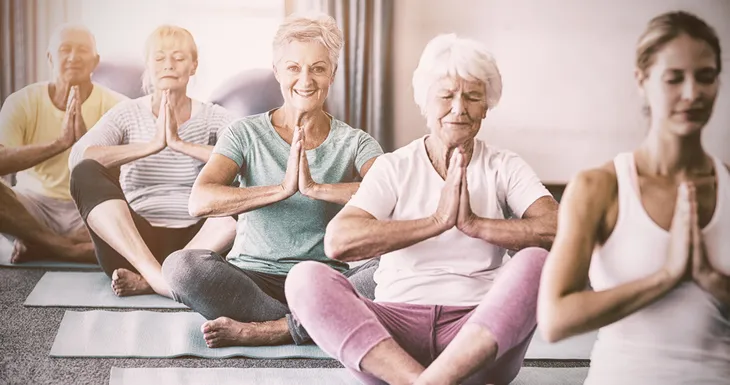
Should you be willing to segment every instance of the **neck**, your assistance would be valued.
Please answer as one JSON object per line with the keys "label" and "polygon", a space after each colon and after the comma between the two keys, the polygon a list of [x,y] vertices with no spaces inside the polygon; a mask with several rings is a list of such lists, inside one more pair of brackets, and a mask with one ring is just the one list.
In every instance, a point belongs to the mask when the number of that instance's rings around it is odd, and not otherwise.
{"label": "neck", "polygon": [[644,167],[644,172],[650,175],[683,179],[692,174],[702,174],[708,172],[708,166],[713,167],[702,146],[700,131],[688,136],[682,137],[671,134],[666,130],[660,127],[654,126],[640,146],[637,152]]}
{"label": "neck", "polygon": [[290,106],[285,103],[277,112],[280,113],[277,125],[285,127],[292,130],[296,127],[301,127],[305,132],[305,134],[316,133],[329,130],[329,116],[320,109],[304,112]]}
{"label": "neck", "polygon": [[59,78],[49,84],[49,94],[54,105],[61,110],[65,110],[71,87],[78,86],[78,93],[77,97],[80,102],[84,102],[90,95],[93,89],[93,84],[90,78],[77,83],[72,83]]}
{"label": "neck", "polygon": [[[169,90],[168,96],[168,100],[173,109],[178,110],[184,109],[188,107],[188,103],[191,99],[187,96],[185,87],[181,89],[173,89]],[[158,111],[160,106],[163,90],[155,90],[152,96],[152,105],[153,111]]]}
{"label": "neck", "polygon": [[435,135],[430,135],[426,138],[425,143],[427,152],[433,166],[442,177],[445,177],[450,164],[452,154],[455,149],[460,148],[463,150],[465,164],[468,165],[473,154],[474,144],[473,138],[461,144],[444,143]]}

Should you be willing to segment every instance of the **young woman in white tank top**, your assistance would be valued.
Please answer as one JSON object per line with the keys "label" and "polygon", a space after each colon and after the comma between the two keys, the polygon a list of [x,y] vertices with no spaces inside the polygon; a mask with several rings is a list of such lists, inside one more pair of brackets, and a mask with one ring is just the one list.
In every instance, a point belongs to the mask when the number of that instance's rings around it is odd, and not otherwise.
{"label": "young woman in white tank top", "polygon": [[[701,132],[710,117],[718,91],[721,56],[719,42],[713,29],[695,16],[684,12],[673,12],[653,18],[639,42],[636,74],[641,94],[646,98],[651,122],[649,133],[639,148],[632,153],[621,154],[601,168],[581,172],[568,186],[560,208],[558,232],[543,273],[538,304],[538,325],[544,338],[552,342],[599,328],[598,339],[593,350],[587,384],[730,384],[730,171],[720,160],[707,154],[701,144]],[[589,280],[593,290],[585,290]]]}

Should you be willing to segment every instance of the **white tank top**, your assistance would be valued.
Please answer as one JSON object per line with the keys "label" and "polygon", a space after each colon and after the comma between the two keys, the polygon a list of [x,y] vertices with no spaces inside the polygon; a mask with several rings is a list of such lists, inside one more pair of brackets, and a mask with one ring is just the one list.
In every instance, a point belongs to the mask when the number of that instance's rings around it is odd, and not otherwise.
{"label": "white tank top", "polygon": [[[693,282],[687,282],[679,285],[652,304],[625,318],[600,329],[591,355],[591,367],[585,384],[595,385],[636,384],[730,384],[730,307],[721,303]],[[619,209],[616,225],[608,240],[594,250],[589,272],[591,284],[596,291],[606,290],[651,275],[663,267],[667,257],[670,234],[654,222],[644,209],[639,195],[638,180],[633,154],[625,153],[617,156],[614,161],[618,184]],[[714,158],[717,181],[717,203],[712,218],[702,231],[709,258],[715,268],[730,276],[730,174],[720,159]]]}

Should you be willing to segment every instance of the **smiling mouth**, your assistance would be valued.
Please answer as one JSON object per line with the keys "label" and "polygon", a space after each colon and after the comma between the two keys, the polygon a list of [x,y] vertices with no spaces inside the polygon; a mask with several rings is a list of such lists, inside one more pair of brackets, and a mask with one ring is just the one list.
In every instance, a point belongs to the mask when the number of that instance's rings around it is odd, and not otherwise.
{"label": "smiling mouth", "polygon": [[296,94],[303,97],[309,97],[314,95],[316,91],[317,90],[311,90],[307,91],[303,90],[296,90],[295,88],[294,93]]}

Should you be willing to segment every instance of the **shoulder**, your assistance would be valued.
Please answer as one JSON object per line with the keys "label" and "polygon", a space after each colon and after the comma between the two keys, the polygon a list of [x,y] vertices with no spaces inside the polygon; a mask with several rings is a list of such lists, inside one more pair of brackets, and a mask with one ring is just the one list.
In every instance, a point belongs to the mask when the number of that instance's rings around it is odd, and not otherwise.
{"label": "shoulder", "polygon": [[22,105],[29,106],[38,104],[42,102],[48,93],[48,82],[39,82],[28,85],[9,95],[3,103],[3,105]]}
{"label": "shoulder", "polygon": [[612,161],[600,167],[586,170],[580,172],[573,177],[566,187],[565,195],[566,201],[583,201],[599,208],[606,209],[615,201],[618,193],[618,182],[615,168]]}
{"label": "shoulder", "polygon": [[366,132],[360,129],[355,128],[342,121],[332,117],[331,129],[334,136],[338,138],[344,138],[351,139],[355,138],[361,140],[376,140]]}
{"label": "shoulder", "polygon": [[234,137],[240,140],[260,139],[268,135],[269,131],[268,125],[269,123],[267,113],[264,113],[240,118],[232,118],[224,128],[223,135]]}
{"label": "shoulder", "polygon": [[395,170],[399,170],[411,167],[412,164],[419,161],[418,154],[422,147],[424,138],[421,137],[402,147],[392,152],[383,154],[377,157],[374,165],[380,163],[383,165],[387,165],[387,167]]}
{"label": "shoulder", "polygon": [[233,122],[235,119],[231,113],[225,108],[217,104],[212,103],[208,102],[201,102],[203,105],[206,111],[205,115],[207,120],[214,125],[221,125],[225,126]]}

